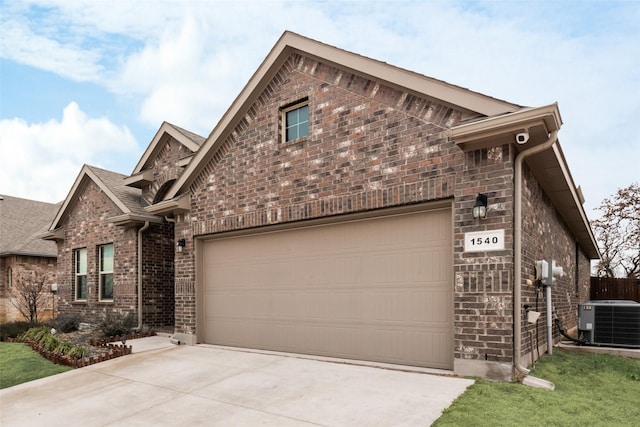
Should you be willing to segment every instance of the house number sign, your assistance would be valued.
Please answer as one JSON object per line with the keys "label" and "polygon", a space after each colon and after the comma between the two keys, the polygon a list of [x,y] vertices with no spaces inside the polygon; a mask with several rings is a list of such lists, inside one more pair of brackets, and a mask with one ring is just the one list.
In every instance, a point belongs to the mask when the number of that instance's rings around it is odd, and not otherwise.
{"label": "house number sign", "polygon": [[493,251],[504,250],[505,248],[505,244],[504,229],[500,230],[495,230],[476,232],[469,232],[464,234],[464,251],[467,252]]}

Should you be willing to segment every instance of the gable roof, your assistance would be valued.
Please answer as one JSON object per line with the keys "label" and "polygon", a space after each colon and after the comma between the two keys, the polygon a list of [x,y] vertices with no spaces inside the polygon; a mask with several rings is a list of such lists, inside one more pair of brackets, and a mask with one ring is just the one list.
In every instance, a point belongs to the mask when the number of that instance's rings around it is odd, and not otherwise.
{"label": "gable roof", "polygon": [[0,196],[0,256],[13,255],[22,255],[52,257],[57,257],[57,248],[55,242],[44,241],[37,236],[47,230],[61,204],[55,204],[8,196]]}
{"label": "gable roof", "polygon": [[62,204],[49,229],[50,233],[40,237],[50,239],[56,238],[55,231],[62,226],[62,222],[68,213],[72,206],[72,202],[79,194],[88,180],[93,181],[118,208],[123,213],[108,220],[119,225],[148,221],[155,222],[161,222],[160,218],[148,214],[144,209],[144,203],[139,189],[128,187],[124,184],[125,175],[85,164],[78,175],[68,195]]}
{"label": "gable roof", "polygon": [[394,87],[400,87],[408,91],[439,100],[446,104],[451,105],[486,116],[503,114],[519,110],[521,106],[494,98],[457,86],[350,52],[286,31],[280,38],[218,123],[182,174],[167,193],[165,200],[171,199],[182,193],[195,179],[215,153],[218,147],[234,127],[291,54],[296,53],[325,62],[358,75],[386,83]]}
{"label": "gable roof", "polygon": [[188,149],[194,153],[198,151],[200,147],[204,142],[205,138],[201,136],[165,121],[162,124],[154,136],[132,172],[130,177],[126,177],[125,184],[134,187],[138,187],[143,183],[147,182],[153,177],[145,175],[145,171],[148,170],[149,164],[158,154],[164,145],[162,142],[165,136],[169,136],[185,146]]}

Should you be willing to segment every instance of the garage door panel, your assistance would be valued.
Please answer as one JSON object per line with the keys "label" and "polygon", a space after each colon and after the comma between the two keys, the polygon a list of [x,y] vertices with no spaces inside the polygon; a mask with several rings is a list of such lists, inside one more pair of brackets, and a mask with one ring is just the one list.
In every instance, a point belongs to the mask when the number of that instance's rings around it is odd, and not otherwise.
{"label": "garage door panel", "polygon": [[204,307],[201,323],[204,327],[205,341],[215,344],[445,368],[452,369],[453,359],[452,247],[449,210],[416,213],[215,240],[205,242],[202,267]]}

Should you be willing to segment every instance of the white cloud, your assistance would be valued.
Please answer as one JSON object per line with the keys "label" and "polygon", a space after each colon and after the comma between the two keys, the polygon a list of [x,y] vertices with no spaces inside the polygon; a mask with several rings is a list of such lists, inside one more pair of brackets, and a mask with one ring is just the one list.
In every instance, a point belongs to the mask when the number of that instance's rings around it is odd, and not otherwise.
{"label": "white cloud", "polygon": [[[305,36],[492,96],[523,105],[538,106],[558,101],[565,124],[559,136],[575,181],[583,187],[588,203],[594,205],[633,179],[632,157],[637,155],[638,139],[635,128],[640,106],[636,93],[640,93],[640,55],[632,54],[638,50],[640,9],[635,2],[611,2],[606,8],[599,4],[567,1],[546,4],[542,9],[537,2],[452,2],[444,1],[344,2],[222,1],[214,2],[184,1],[130,1],[104,2],[89,0],[27,0],[4,5],[0,37],[8,33],[14,38],[12,45],[4,48],[17,61],[44,68],[74,79],[95,81],[134,103],[139,112],[136,118],[155,129],[165,120],[207,136],[284,30],[295,31]],[[47,12],[34,16],[30,8]]]}
{"label": "white cloud", "polygon": [[111,161],[121,153],[135,158],[137,147],[135,139],[126,127],[119,127],[105,118],[89,118],[76,103],[70,103],[63,111],[62,119],[30,124],[20,119],[0,119],[0,160],[0,193],[20,197],[30,198],[43,201],[58,202],[65,198],[83,163],[114,169]]}
{"label": "white cloud", "polygon": [[18,21],[6,21],[1,24],[0,37],[5,40],[2,44],[2,57],[58,74],[76,81],[100,81],[104,69],[97,63],[100,58],[97,52],[79,48],[73,45],[64,45],[55,40],[35,34],[29,27]]}

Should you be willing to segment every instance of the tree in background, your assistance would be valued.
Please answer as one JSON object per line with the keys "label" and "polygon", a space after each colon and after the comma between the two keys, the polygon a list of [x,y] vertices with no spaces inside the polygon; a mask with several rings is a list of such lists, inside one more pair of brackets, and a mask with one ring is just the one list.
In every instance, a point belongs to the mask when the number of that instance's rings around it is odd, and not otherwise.
{"label": "tree in background", "polygon": [[46,289],[45,285],[50,282],[50,276],[43,267],[33,267],[35,269],[18,271],[14,280],[14,288],[13,292],[14,297],[10,301],[28,322],[37,323],[40,315],[45,306],[47,294],[42,291]]}
{"label": "tree in background", "polygon": [[603,215],[592,223],[595,235],[598,241],[602,257],[597,266],[597,276],[602,277],[617,277],[640,278],[640,186],[637,182],[618,190],[616,194],[609,198],[605,198],[598,209]]}

